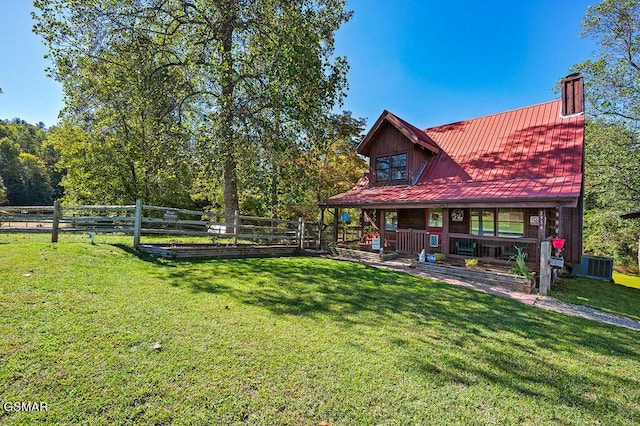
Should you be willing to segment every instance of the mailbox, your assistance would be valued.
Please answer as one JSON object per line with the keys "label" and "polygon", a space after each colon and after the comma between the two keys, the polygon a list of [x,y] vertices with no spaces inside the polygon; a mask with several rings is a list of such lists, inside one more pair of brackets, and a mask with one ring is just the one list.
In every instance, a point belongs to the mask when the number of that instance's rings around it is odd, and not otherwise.
{"label": "mailbox", "polygon": [[553,268],[563,268],[564,266],[564,258],[558,257],[551,257],[549,260],[549,265]]}

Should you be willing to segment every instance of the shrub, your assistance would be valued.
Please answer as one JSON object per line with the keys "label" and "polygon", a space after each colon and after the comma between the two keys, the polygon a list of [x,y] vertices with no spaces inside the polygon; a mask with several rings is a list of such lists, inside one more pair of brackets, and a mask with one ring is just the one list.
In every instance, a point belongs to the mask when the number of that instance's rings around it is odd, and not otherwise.
{"label": "shrub", "polygon": [[474,267],[478,265],[478,259],[474,258],[467,258],[469,259],[465,259],[465,266],[468,267]]}
{"label": "shrub", "polygon": [[510,270],[511,273],[518,276],[523,276],[527,278],[532,278],[533,274],[532,270],[526,265],[526,254],[523,247],[515,246],[518,253],[515,257],[515,264]]}

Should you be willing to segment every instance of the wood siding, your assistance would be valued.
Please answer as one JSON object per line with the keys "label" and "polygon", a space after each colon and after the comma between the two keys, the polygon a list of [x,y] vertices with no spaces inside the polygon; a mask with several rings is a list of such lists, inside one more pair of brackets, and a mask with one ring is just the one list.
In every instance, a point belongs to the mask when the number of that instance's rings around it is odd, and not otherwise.
{"label": "wood siding", "polygon": [[449,210],[449,227],[448,232],[453,233],[466,234],[470,232],[469,220],[470,218],[470,209],[466,208],[464,209],[460,209],[464,212],[463,220],[459,222],[452,220],[451,215],[456,208],[452,206]]}
{"label": "wood siding", "polygon": [[398,209],[398,229],[407,229],[426,230],[426,217],[424,209]]}
{"label": "wood siding", "polygon": [[[419,146],[414,144],[410,141],[398,130],[390,124],[384,123],[380,133],[370,148],[370,187],[394,185],[412,184],[418,176],[427,160],[433,157],[432,153]],[[394,181],[376,182],[375,165],[375,161],[378,157],[398,154],[407,153],[407,180],[399,181]]]}
{"label": "wood siding", "polygon": [[564,257],[567,263],[574,264],[580,264],[582,260],[582,234],[583,220],[582,203],[580,202],[578,208],[560,208],[560,218],[562,225],[560,234],[561,238],[565,239],[565,246]]}

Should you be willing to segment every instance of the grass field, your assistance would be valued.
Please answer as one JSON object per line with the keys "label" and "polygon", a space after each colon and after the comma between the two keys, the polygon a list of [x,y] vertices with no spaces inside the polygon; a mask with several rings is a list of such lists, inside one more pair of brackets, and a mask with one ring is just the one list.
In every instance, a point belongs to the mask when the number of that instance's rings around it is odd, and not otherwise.
{"label": "grass field", "polygon": [[640,276],[619,273],[614,271],[613,274],[613,278],[615,283],[621,285],[638,289],[640,289]]}
{"label": "grass field", "polygon": [[[379,270],[357,264],[316,258],[295,258],[173,262],[138,257],[125,246],[108,244],[100,237],[94,246],[82,235],[53,246],[37,236],[0,236],[0,401],[46,401],[47,412],[13,412],[0,409],[1,424],[226,424],[313,425],[325,421],[338,425],[387,424],[640,424],[640,333],[532,308],[510,300],[401,273]],[[109,242],[130,244],[129,238],[109,238]]]}
{"label": "grass field", "polygon": [[[560,279],[557,286],[553,287],[550,295],[561,300],[571,303],[589,306],[603,311],[635,319],[640,321],[640,288],[618,284],[617,282],[621,274],[614,273],[615,284],[608,282],[583,278]],[[634,277],[626,275],[622,278],[633,282]]]}

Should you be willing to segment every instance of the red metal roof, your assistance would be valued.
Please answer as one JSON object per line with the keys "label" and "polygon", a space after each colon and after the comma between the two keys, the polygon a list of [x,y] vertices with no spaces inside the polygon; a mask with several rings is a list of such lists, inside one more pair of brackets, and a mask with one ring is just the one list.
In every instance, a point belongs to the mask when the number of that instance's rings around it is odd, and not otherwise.
{"label": "red metal roof", "polygon": [[[582,191],[582,167],[584,132],[584,114],[563,117],[560,113],[561,102],[557,100],[497,114],[426,129],[422,131],[441,151],[426,167],[414,186],[369,187],[368,182],[361,181],[351,190],[328,199],[326,204],[331,206],[350,205],[403,203],[407,204],[426,203],[535,201],[553,201],[576,202]],[[380,125],[381,119],[392,117],[412,127],[386,110],[364,140],[370,145],[373,141],[375,130]]]}

